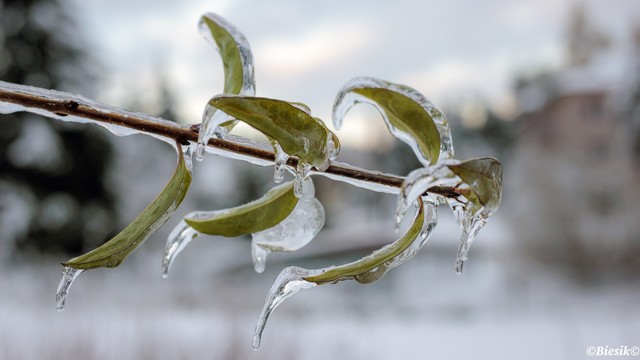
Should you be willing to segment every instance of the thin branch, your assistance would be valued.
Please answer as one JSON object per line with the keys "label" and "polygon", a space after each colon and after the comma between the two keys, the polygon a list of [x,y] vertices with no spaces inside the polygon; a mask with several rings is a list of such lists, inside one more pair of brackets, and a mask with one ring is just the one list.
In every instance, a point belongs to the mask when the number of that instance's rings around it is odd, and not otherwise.
{"label": "thin branch", "polygon": [[[57,119],[73,121],[77,118],[91,121],[107,127],[113,125],[152,135],[170,139],[181,143],[197,142],[199,126],[183,126],[166,120],[105,105],[83,97],[67,93],[4,82],[0,81],[0,112],[8,113],[18,111],[26,111]],[[335,180],[366,187],[375,191],[397,194],[405,178],[399,176],[363,169],[344,163],[335,162],[324,172],[315,172]],[[217,149],[216,153],[220,155],[252,162],[261,161],[268,164],[274,162],[274,153],[258,144],[244,141],[240,137],[230,136],[226,139],[211,138],[207,146]],[[461,195],[455,188],[445,187],[431,187],[428,192],[449,197],[455,197]],[[298,159],[291,157],[287,165],[295,167]]]}

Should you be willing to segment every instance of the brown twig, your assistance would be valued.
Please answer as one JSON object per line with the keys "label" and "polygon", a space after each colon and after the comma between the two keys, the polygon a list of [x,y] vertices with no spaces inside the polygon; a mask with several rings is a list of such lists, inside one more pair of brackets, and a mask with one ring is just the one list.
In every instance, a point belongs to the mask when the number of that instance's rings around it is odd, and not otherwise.
{"label": "brown twig", "polygon": [[[198,138],[199,125],[185,126],[164,120],[107,106],[103,108],[97,103],[91,100],[87,100],[74,95],[14,84],[0,81],[0,102],[10,103],[24,107],[23,111],[36,112],[51,117],[62,117],[71,116],[123,127],[172,139],[180,143],[191,142],[196,142]],[[385,192],[398,192],[405,178],[396,175],[386,174],[359,168],[343,163],[334,163],[324,172],[334,179],[349,182],[363,182],[381,185]],[[241,155],[270,162],[274,162],[274,152],[265,149],[225,139],[213,138],[209,140],[208,146]],[[448,187],[432,187],[427,192],[449,197],[456,197],[462,194],[454,188]],[[293,157],[289,159],[288,165],[293,166],[297,165],[297,159]]]}

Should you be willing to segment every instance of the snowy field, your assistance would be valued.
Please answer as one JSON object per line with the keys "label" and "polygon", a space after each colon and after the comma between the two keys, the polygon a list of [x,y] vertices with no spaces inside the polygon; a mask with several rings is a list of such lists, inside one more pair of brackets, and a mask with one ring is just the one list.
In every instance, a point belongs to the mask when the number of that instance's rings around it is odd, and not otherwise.
{"label": "snowy field", "polygon": [[[349,282],[305,290],[288,300],[274,312],[266,329],[261,349],[256,353],[251,346],[253,329],[271,282],[285,265],[294,264],[312,268],[347,261],[363,254],[354,252],[348,256],[328,256],[313,261],[276,255],[271,258],[264,274],[254,274],[249,261],[249,246],[247,242],[229,240],[196,241],[178,258],[168,280],[160,276],[161,239],[154,239],[117,270],[93,270],[81,275],[72,289],[65,312],[56,313],[54,296],[61,272],[60,259],[44,259],[41,266],[3,265],[0,282],[0,359],[361,359],[583,359],[588,346],[640,346],[640,292],[637,287],[621,284],[595,288],[577,286],[550,271],[546,273],[538,267],[524,265],[501,246],[480,237],[462,276],[455,275],[453,268],[455,245],[437,228],[434,238],[414,260],[392,271],[377,283],[367,286]],[[303,250],[302,256],[321,252],[318,242],[328,241],[328,234]]]}

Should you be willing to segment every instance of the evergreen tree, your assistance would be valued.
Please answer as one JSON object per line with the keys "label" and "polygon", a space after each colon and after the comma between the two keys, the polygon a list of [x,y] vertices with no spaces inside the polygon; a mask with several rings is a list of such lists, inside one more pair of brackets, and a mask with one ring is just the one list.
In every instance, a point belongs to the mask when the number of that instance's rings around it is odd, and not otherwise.
{"label": "evergreen tree", "polygon": [[[104,179],[112,151],[108,138],[98,130],[90,126],[76,126],[49,121],[34,115],[15,114],[2,116],[0,136],[0,195],[0,223],[14,227],[13,231],[0,231],[1,241],[15,243],[17,249],[45,251],[60,250],[77,253],[105,240],[115,232],[113,197],[105,185]],[[0,0],[0,80],[23,84],[87,94],[94,79],[88,67],[87,54],[81,50],[82,39],[69,15],[73,12],[64,4],[56,0]],[[13,191],[20,191],[22,198],[30,199],[28,209],[17,216],[9,195]]]}

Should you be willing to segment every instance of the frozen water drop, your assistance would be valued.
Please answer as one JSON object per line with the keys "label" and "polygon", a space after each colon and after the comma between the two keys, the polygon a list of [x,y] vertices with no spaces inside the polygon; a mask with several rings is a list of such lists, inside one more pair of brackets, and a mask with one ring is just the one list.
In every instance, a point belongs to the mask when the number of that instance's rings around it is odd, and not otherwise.
{"label": "frozen water drop", "polygon": [[190,143],[186,145],[180,145],[182,148],[182,152],[186,168],[191,172],[193,171],[193,160],[192,162],[193,154],[193,149],[194,147],[192,143]]}
{"label": "frozen water drop", "polygon": [[277,307],[286,299],[301,290],[316,287],[316,283],[305,281],[304,277],[314,275],[318,272],[297,267],[288,267],[281,272],[274,282],[268,294],[260,316],[254,332],[253,343],[253,348],[257,350],[260,346],[263,333],[267,322],[273,310]]}
{"label": "frozen water drop", "polygon": [[68,294],[73,283],[76,279],[85,269],[79,269],[67,266],[66,265],[63,269],[62,279],[61,280],[58,287],[56,296],[57,310],[59,311],[63,311],[65,307]]}
{"label": "frozen water drop", "polygon": [[283,150],[278,142],[272,141],[273,148],[275,153],[274,172],[274,182],[279,183],[283,181],[286,168],[286,164],[290,156]]}
{"label": "frozen water drop", "polygon": [[304,197],[304,192],[305,188],[304,184],[306,179],[308,178],[309,172],[311,168],[311,165],[303,161],[299,160],[296,170],[295,178],[294,183],[294,195],[298,198]]}
{"label": "frozen water drop", "polygon": [[267,256],[272,252],[270,250],[256,243],[255,239],[252,243],[252,257],[253,261],[254,269],[257,273],[262,273],[265,269]]}
{"label": "frozen water drop", "polygon": [[[182,252],[191,241],[200,235],[201,233],[190,227],[183,219],[172,231],[168,237],[165,247],[162,260],[162,274],[164,278],[167,278],[170,269],[175,259],[180,252]],[[191,217],[194,213],[187,215],[187,217]]]}

